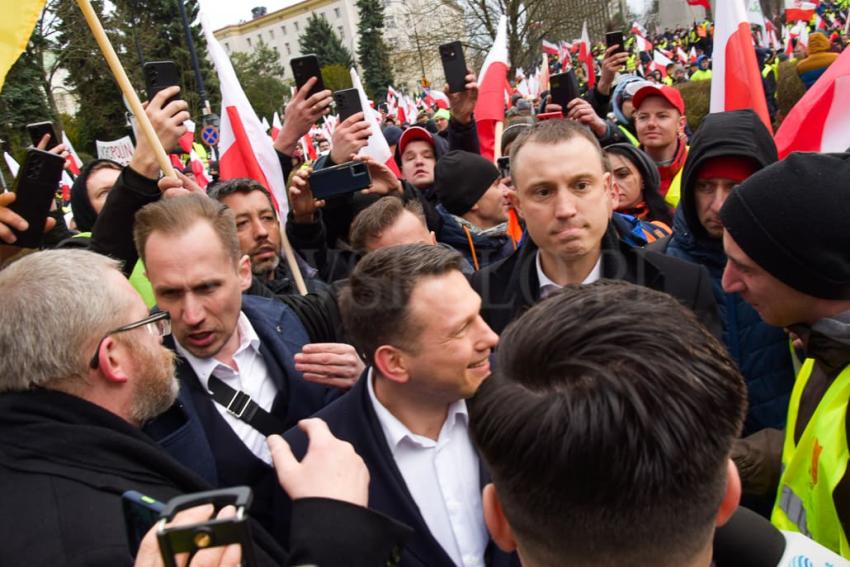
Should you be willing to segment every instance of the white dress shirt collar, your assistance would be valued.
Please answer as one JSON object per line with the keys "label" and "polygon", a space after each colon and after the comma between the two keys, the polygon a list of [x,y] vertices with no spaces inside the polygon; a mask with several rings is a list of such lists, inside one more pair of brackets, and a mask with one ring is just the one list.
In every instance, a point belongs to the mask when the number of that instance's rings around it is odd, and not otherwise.
{"label": "white dress shirt collar", "polygon": [[[552,280],[545,274],[542,267],[540,250],[536,254],[535,264],[538,277],[540,294],[541,299],[547,297],[556,291],[564,288]],[[585,279],[581,282],[583,285],[593,283],[601,279],[601,267],[602,255],[600,254],[599,258],[591,271]]]}

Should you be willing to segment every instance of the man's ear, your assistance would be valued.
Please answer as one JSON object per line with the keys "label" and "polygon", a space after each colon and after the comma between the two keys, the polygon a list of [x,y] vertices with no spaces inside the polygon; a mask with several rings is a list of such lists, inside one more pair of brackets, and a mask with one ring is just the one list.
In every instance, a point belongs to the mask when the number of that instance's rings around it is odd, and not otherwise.
{"label": "man's ear", "polygon": [[429,231],[430,236],[432,245],[437,245],[437,239],[436,235],[434,231]]}
{"label": "man's ear", "polygon": [[687,119],[686,115],[682,114],[680,117],[679,121],[678,132],[680,136],[684,136],[685,134],[685,130],[687,123]]}
{"label": "man's ear", "polygon": [[517,550],[517,545],[512,530],[503,512],[502,506],[493,483],[488,483],[484,488],[482,494],[482,502],[485,522],[493,540],[502,551],[509,553]]}
{"label": "man's ear", "polygon": [[725,524],[730,518],[739,506],[742,491],[740,478],[737,468],[732,459],[728,459],[727,466],[727,475],[726,490],[719,508],[716,520],[716,526],[719,527]]}
{"label": "man's ear", "polygon": [[375,351],[374,358],[375,366],[382,376],[394,382],[402,384],[407,382],[410,377],[405,354],[399,349],[393,346],[387,345],[382,345]]}
{"label": "man's ear", "polygon": [[98,354],[98,370],[91,372],[99,372],[108,382],[116,384],[128,382],[128,370],[129,356],[128,347],[116,340],[112,336],[108,336],[101,342]]}
{"label": "man's ear", "polygon": [[243,292],[249,288],[252,282],[252,277],[250,257],[247,255],[243,255],[240,259],[237,266],[237,272],[240,282],[240,288]]}
{"label": "man's ear", "polygon": [[524,219],[524,216],[522,212],[520,200],[518,196],[518,192],[515,188],[514,190],[507,192],[507,198],[509,203],[517,212],[520,217]]}

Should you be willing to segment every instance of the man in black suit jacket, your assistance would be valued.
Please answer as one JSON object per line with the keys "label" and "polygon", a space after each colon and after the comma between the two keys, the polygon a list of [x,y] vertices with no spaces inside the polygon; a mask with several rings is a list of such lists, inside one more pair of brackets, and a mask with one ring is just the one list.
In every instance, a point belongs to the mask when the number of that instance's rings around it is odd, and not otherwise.
{"label": "man in black suit jacket", "polygon": [[721,330],[709,276],[704,268],[651,251],[632,248],[621,241],[610,221],[617,199],[617,192],[603,154],[594,135],[582,125],[570,120],[553,120],[539,123],[525,132],[513,143],[511,151],[512,180],[516,190],[508,196],[528,227],[525,241],[514,254],[475,273],[472,278],[472,286],[483,298],[483,318],[499,333],[514,319],[536,302],[567,284],[591,283],[600,279],[615,279],[627,281],[669,293],[695,312],[702,323],[719,337]]}
{"label": "man in black suit jacket", "polygon": [[[67,250],[33,253],[0,272],[0,344],[16,355],[0,357],[0,488],[4,496],[4,512],[0,516],[0,535],[4,539],[2,565],[127,566],[132,564],[121,504],[121,493],[133,489],[163,502],[182,494],[212,489],[211,485],[172,458],[140,430],[141,425],[173,404],[177,393],[172,353],[160,345],[160,337],[169,332],[167,313],[150,316],[143,301],[117,269],[117,262],[87,251]],[[258,524],[251,527],[259,565],[304,564],[368,567],[392,563],[407,529],[396,522],[365,509],[369,472],[348,445],[332,438],[318,419],[302,423],[315,444],[301,463],[295,461],[279,437],[269,440],[282,484],[296,502],[288,555]]]}
{"label": "man in black suit jacket", "polygon": [[[416,244],[384,248],[367,255],[357,266],[340,298],[344,323],[351,339],[372,365],[362,379],[345,395],[315,415],[326,421],[333,434],[350,443],[368,465],[371,477],[369,506],[413,527],[416,532],[403,551],[401,566],[416,567],[510,565],[517,557],[499,552],[488,540],[481,505],[481,489],[488,478],[469,439],[466,402],[490,373],[489,358],[498,338],[480,316],[480,300],[460,270],[462,259],[457,252],[434,246]],[[307,449],[307,440],[298,429],[284,435],[298,457]]]}

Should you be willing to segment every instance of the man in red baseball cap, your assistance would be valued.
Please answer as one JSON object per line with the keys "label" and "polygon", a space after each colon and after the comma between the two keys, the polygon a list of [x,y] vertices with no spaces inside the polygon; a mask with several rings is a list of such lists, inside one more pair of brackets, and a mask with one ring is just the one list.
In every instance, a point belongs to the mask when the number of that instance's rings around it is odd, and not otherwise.
{"label": "man in red baseball cap", "polygon": [[637,135],[642,147],[654,161],[658,167],[661,178],[660,192],[670,206],[674,208],[678,205],[681,191],[681,174],[687,155],[687,147],[684,134],[684,129],[686,124],[685,105],[680,92],[673,87],[647,84],[635,92],[632,101],[635,110],[634,118]]}
{"label": "man in red baseball cap", "polygon": [[421,191],[425,191],[433,186],[437,153],[433,136],[425,128],[418,126],[413,126],[403,132],[398,142],[397,149],[403,179]]}

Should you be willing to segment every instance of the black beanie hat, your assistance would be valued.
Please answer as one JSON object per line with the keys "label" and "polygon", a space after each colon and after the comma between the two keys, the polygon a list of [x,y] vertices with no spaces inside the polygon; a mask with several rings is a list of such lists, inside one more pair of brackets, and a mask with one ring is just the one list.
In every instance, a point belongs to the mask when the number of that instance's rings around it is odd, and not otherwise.
{"label": "black beanie hat", "polygon": [[460,216],[469,211],[499,177],[499,171],[495,165],[480,155],[464,151],[456,150],[448,153],[440,158],[437,162],[435,170],[435,188],[438,200],[449,213]]}
{"label": "black beanie hat", "polygon": [[733,239],[750,258],[774,277],[800,292],[823,299],[850,299],[850,180],[850,154],[793,153],[784,160],[771,165],[749,177],[730,194],[720,212],[722,223]]}

